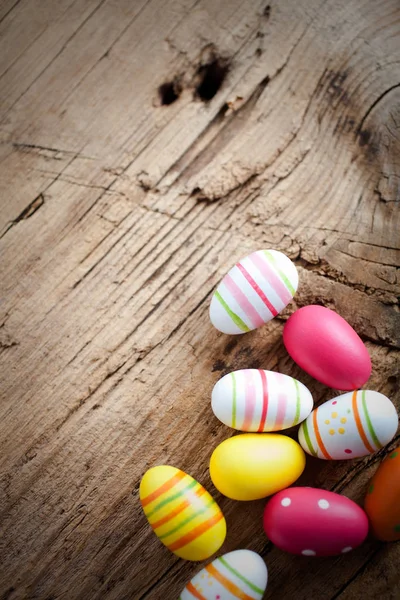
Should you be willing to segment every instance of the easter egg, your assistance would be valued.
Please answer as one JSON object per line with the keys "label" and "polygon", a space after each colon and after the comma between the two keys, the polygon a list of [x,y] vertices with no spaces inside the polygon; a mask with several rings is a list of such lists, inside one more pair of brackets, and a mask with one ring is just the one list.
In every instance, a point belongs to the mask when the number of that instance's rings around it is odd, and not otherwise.
{"label": "easter egg", "polygon": [[281,252],[273,250],[261,250],[252,253],[238,262],[224,277],[213,295],[210,307],[210,318],[212,323],[219,331],[229,334],[239,334],[256,329],[270,320],[282,311],[292,299],[297,289],[298,283],[298,274],[295,266],[289,258]]}
{"label": "easter egg", "polygon": [[298,310],[289,318],[284,327],[283,334],[284,345],[292,358],[300,367],[317,380],[330,387],[342,390],[352,390],[363,386],[371,374],[371,360],[367,349],[358,335],[354,330],[340,315],[325,307],[314,305],[309,305]]}
{"label": "easter egg", "polygon": [[290,485],[299,478],[305,468],[305,456],[303,450],[296,441],[284,435],[264,433],[248,433],[235,436],[225,440],[215,448],[210,460],[210,474],[215,487],[224,495],[235,500],[254,500],[268,496]]}
{"label": "easter egg", "polygon": [[226,523],[220,508],[205,488],[189,475],[175,467],[164,465],[151,468],[144,475],[141,481],[139,490],[141,505],[150,524],[157,536],[164,545],[176,555],[187,560],[200,561],[208,558],[218,550],[224,541],[226,534]]}
{"label": "easter egg", "polygon": [[347,393],[326,402],[314,410],[300,426],[298,437],[300,444],[307,453],[319,458],[338,460],[355,458],[365,456],[378,450],[387,444],[395,435],[398,425],[398,418],[396,410],[392,402],[384,395],[375,391],[362,390]]}
{"label": "easter egg", "polygon": [[368,533],[368,519],[365,513],[355,502],[344,496],[317,488],[296,487],[284,490],[275,495],[268,503],[265,509],[263,522],[265,531],[269,539],[282,550],[295,554],[307,556],[332,556],[346,553],[358,546],[364,541]]}
{"label": "easter egg", "polygon": [[370,482],[365,500],[365,510],[369,518],[373,534],[379,539],[383,541],[395,541],[400,540],[400,447],[391,452],[381,464]]}
{"label": "easter egg", "polygon": [[228,553],[218,558],[208,565],[193,577],[180,595],[179,600],[231,600],[235,599],[250,600],[261,600],[267,585],[267,568],[262,558],[255,552],[248,550],[237,550]]}
{"label": "easter egg", "polygon": [[253,369],[245,369],[232,372],[219,380],[214,387],[212,393],[212,409],[216,417],[226,425],[238,430],[259,432],[272,431],[277,431],[291,427],[303,421],[310,413],[313,407],[313,400],[310,392],[303,384],[289,376],[276,372]]}

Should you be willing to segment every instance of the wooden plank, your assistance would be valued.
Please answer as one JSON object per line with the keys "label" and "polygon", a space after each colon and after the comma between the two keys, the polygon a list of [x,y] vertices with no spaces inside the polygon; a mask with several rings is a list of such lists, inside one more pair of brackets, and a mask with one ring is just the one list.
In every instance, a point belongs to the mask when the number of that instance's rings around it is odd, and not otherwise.
{"label": "wooden plank", "polygon": [[14,105],[45,71],[72,40],[76,34],[93,15],[103,3],[101,0],[92,0],[82,3],[63,0],[56,2],[20,2],[3,19],[0,26],[0,81],[3,90],[0,107],[5,116]]}
{"label": "wooden plank", "polygon": [[0,8],[0,23],[10,14],[19,3],[22,0],[5,0],[1,3]]}
{"label": "wooden plank", "polygon": [[[237,368],[260,367],[286,372],[306,383],[318,404],[336,394],[302,372],[287,356],[281,341],[283,322],[297,307],[316,302],[335,309],[357,329],[370,351],[374,370],[368,386],[390,396],[399,409],[400,318],[398,309],[400,244],[399,225],[400,17],[397,0],[272,2],[192,0],[146,1],[108,0],[86,3],[70,1],[44,4],[4,2],[0,8],[4,74],[0,84],[3,115],[0,125],[0,289],[0,416],[0,598],[174,599],[200,566],[177,559],[159,543],[146,522],[138,501],[139,480],[148,467],[165,462],[185,469],[212,491],[227,517],[228,535],[222,553],[244,546],[262,553],[271,574],[266,598],[398,598],[398,546],[370,541],[347,556],[319,561],[287,555],[272,547],[262,532],[261,517],[265,502],[236,503],[216,493],[208,474],[208,459],[215,445],[233,433],[215,420],[210,407],[210,391],[220,376]],[[286,251],[298,268],[301,283],[294,302],[276,319],[259,330],[234,339],[216,332],[209,323],[208,306],[213,288],[235,260],[262,246]],[[389,447],[361,461],[327,462],[309,458],[301,483],[339,491],[361,503],[369,480],[387,451],[399,444],[399,434]]]}

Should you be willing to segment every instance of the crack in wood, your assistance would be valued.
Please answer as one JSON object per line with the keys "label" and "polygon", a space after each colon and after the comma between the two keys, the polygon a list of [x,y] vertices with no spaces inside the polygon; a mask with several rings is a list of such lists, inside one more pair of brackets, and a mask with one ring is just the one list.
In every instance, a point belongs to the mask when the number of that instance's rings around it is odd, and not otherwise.
{"label": "crack in wood", "polygon": [[11,222],[8,225],[0,235],[0,239],[15,225],[20,222],[29,218],[34,215],[45,202],[44,196],[41,192],[37,197],[32,200],[26,208]]}
{"label": "crack in wood", "polygon": [[[326,259],[319,258],[317,263],[310,262],[300,254],[298,258],[293,259],[293,262],[308,271],[313,272],[329,280],[339,283],[359,292],[365,293],[369,296],[376,294],[381,291],[387,291],[365,284],[351,282],[344,274],[333,267],[330,264]],[[337,251],[346,254],[346,253],[339,250]]]}
{"label": "crack in wood", "polygon": [[[183,178],[185,174],[193,165],[198,160],[209,152],[210,148],[217,137],[237,119],[243,119],[243,116],[251,112],[259,99],[270,82],[278,78],[289,63],[294,53],[306,34],[310,26],[310,23],[305,29],[291,49],[283,64],[272,75],[266,74],[237,110],[233,111],[229,116],[225,116],[227,111],[227,107],[226,103],[223,104],[213,119],[209,122],[205,128],[185,151],[168,169],[155,184],[154,187],[159,188],[166,176],[174,170],[178,169],[180,164],[184,161],[185,157],[190,154],[213,129],[217,129],[215,135],[199,153],[195,155],[185,167],[174,181],[175,185]],[[309,105],[307,105],[304,117],[307,115]],[[235,190],[229,190],[224,196],[228,196],[230,192]],[[233,189],[238,189],[239,185]],[[218,126],[222,123],[222,127]]]}
{"label": "crack in wood", "polygon": [[16,1],[7,11],[2,17],[0,20],[0,25],[8,16],[17,6],[21,1],[22,0],[16,0]]}
{"label": "crack in wood", "polygon": [[45,202],[45,193],[50,189],[52,185],[58,181],[63,173],[79,155],[80,153],[79,151],[72,155],[70,159],[57,174],[54,178],[42,191],[20,214],[19,216],[8,224],[0,235],[0,239],[5,236],[8,231],[15,225],[19,222],[28,218],[34,214]]}
{"label": "crack in wood", "polygon": [[[391,263],[387,263],[387,262],[370,259],[364,256],[356,256],[353,254],[342,249],[336,249],[339,253],[359,261],[363,261],[374,264],[378,264],[382,266],[387,266],[392,268],[395,270],[399,269],[399,267],[397,267]],[[377,290],[374,288],[365,288],[367,289],[371,289],[375,291]],[[383,281],[387,281],[386,280],[382,278]],[[379,277],[379,274],[376,275]],[[383,245],[382,248],[384,248]]]}
{"label": "crack in wood", "polygon": [[162,184],[163,180],[172,172],[179,169],[180,164],[200,145],[203,139],[209,135],[215,129],[215,135],[210,139],[205,147],[191,159],[189,163],[180,171],[178,176],[174,181],[174,186],[182,179],[187,171],[192,167],[193,163],[201,158],[209,151],[210,147],[218,136],[229,126],[235,121],[252,110],[271,80],[267,74],[255,88],[246,100],[241,105],[237,110],[233,111],[230,115],[226,116],[227,111],[229,107],[224,103],[213,118],[180,157],[173,163],[156,183],[154,187],[159,188]]}
{"label": "crack in wood", "polygon": [[[22,151],[27,150],[27,151],[32,150],[47,151],[56,154],[75,155],[74,151],[58,149],[59,148],[47,147],[42,145],[25,143],[14,142],[12,145],[15,148]],[[61,158],[55,157],[55,160],[61,160]]]}
{"label": "crack in wood", "polygon": [[[106,192],[110,191],[108,187],[97,185],[91,184],[75,181],[69,178],[61,177],[59,177],[58,181],[64,182],[84,188],[89,189],[101,190],[105,192]],[[112,192],[116,195],[118,195],[118,192]]]}
{"label": "crack in wood", "polygon": [[[211,202],[220,200],[229,197],[231,193],[242,189],[247,183],[271,168],[297,138],[305,122],[313,102],[317,94],[321,87],[321,82],[327,71],[324,71],[317,83],[312,93],[306,106],[300,123],[296,130],[291,135],[289,140],[282,149],[278,149],[278,151],[270,161],[264,166],[263,170],[255,173],[251,173],[243,182],[238,184],[223,195],[210,198],[204,194],[200,188],[196,188],[191,192],[198,196],[199,201],[206,201]],[[284,63],[271,78],[267,75],[258,85],[245,103],[238,109],[224,126],[216,134],[220,135],[221,131],[231,123],[237,117],[247,113],[249,109],[251,110],[269,83],[279,75],[287,65],[295,49],[300,43],[306,32],[306,30],[296,44]],[[281,176],[268,192],[269,193],[277,187],[280,182],[288,178],[303,161],[306,157],[311,149],[310,147],[302,153],[301,157],[287,174]],[[174,182],[176,184],[197,159],[206,154],[214,140],[216,135],[207,145],[185,168]],[[225,105],[223,105],[210,124],[212,127],[214,122],[218,124],[221,119]],[[170,169],[177,167],[182,159],[182,156]],[[200,138],[198,137],[192,146],[195,146]],[[206,127],[204,134],[209,133]],[[157,187],[162,181],[163,177],[157,184]]]}
{"label": "crack in wood", "polygon": [[[371,113],[380,102],[391,92],[395,89],[400,88],[400,83],[396,83],[388,88],[378,96],[374,102],[370,105],[364,115],[361,119],[359,125],[357,129],[357,134],[362,142],[368,134],[364,129],[363,130],[365,122]],[[366,142],[367,144],[368,140],[367,138]]]}

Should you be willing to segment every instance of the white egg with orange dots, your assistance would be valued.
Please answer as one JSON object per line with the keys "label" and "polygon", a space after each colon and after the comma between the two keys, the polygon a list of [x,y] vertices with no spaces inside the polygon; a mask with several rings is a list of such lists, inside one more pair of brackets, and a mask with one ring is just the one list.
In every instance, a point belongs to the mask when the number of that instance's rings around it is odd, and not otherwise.
{"label": "white egg with orange dots", "polygon": [[374,453],[390,442],[396,433],[398,426],[398,418],[396,408],[388,398],[379,392],[368,390],[357,390],[342,395],[326,402],[313,411],[300,427],[298,436],[300,444],[307,453],[326,460],[340,460],[361,457]]}

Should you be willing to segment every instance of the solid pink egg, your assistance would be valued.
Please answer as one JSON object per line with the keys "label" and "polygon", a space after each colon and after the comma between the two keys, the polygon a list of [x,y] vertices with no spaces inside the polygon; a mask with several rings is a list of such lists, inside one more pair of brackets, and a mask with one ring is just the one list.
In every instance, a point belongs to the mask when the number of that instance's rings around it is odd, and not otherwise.
{"label": "solid pink egg", "polygon": [[330,387],[342,390],[351,390],[361,388],[371,375],[371,360],[367,349],[358,335],[350,325],[339,315],[335,312],[319,305],[309,305],[298,310],[288,319],[283,331],[283,339],[285,347],[292,358],[300,367],[317,380]]}
{"label": "solid pink egg", "polygon": [[344,554],[361,544],[365,539],[368,533],[368,519],[366,513],[356,503],[344,496],[317,488],[295,487],[286,489],[273,496],[266,506],[264,513],[264,529],[269,539],[282,550],[295,554],[306,556],[330,556]]}

